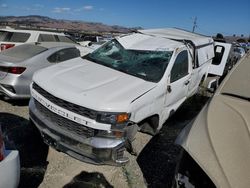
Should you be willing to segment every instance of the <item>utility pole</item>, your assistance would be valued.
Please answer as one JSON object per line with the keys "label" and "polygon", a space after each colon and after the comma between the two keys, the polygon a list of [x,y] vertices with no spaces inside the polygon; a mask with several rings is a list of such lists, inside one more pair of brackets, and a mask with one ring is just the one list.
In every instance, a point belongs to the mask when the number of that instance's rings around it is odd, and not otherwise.
{"label": "utility pole", "polygon": [[197,26],[197,15],[194,19],[192,32],[194,33],[195,29]]}

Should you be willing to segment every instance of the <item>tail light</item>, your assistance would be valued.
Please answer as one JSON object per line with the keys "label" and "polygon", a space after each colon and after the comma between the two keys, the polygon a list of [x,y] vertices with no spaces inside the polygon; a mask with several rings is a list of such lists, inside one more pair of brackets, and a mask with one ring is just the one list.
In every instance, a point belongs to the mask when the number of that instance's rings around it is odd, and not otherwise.
{"label": "tail light", "polygon": [[13,74],[21,74],[27,69],[24,67],[0,67],[0,71],[7,72]]}
{"label": "tail light", "polygon": [[3,138],[1,132],[1,128],[0,130],[0,160],[1,162],[4,158],[4,147]]}
{"label": "tail light", "polygon": [[27,69],[24,67],[9,67],[9,68],[8,72],[14,74],[21,74]]}
{"label": "tail light", "polygon": [[1,51],[5,50],[9,48],[11,48],[15,46],[15,44],[1,44]]}

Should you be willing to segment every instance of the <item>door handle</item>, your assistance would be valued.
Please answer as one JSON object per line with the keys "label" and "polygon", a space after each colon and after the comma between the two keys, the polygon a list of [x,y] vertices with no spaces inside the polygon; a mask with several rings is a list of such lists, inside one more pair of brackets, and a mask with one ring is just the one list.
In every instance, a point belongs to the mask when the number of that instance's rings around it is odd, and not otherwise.
{"label": "door handle", "polygon": [[187,85],[191,82],[188,80],[183,83],[186,85]]}
{"label": "door handle", "polygon": [[169,85],[167,86],[167,90],[170,94],[172,90],[171,85]]}

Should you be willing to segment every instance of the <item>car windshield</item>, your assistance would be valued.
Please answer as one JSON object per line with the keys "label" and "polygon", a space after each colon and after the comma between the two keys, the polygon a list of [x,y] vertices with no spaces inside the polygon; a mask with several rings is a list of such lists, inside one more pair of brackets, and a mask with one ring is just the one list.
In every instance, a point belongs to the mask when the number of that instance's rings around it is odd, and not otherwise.
{"label": "car windshield", "polygon": [[29,44],[22,44],[24,45],[15,46],[17,47],[10,48],[1,52],[0,54],[3,55],[16,58],[17,59],[20,61],[22,61],[32,57],[38,54],[43,52],[44,51],[48,49],[46,48],[41,46]]}
{"label": "car windshield", "polygon": [[91,61],[111,68],[143,79],[147,81],[156,82],[160,81],[164,73],[167,66],[172,55],[172,51],[155,51],[135,50],[125,49],[118,41],[114,39],[114,40],[108,42],[90,54],[82,58],[84,58]]}

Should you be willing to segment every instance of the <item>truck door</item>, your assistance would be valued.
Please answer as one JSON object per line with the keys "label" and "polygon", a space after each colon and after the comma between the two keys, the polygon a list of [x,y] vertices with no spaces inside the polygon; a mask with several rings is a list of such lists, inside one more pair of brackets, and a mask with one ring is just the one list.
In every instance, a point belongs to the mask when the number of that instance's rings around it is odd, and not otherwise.
{"label": "truck door", "polygon": [[165,104],[167,108],[174,109],[178,108],[179,105],[183,103],[187,96],[190,82],[191,74],[191,65],[189,59],[188,51],[186,50],[182,50],[176,57],[175,61],[171,70],[169,82],[167,86],[167,93],[166,97]]}
{"label": "truck door", "polygon": [[209,69],[209,73],[215,75],[222,76],[224,72],[226,67],[228,68],[227,63],[231,63],[227,61],[230,53],[231,47],[232,45],[227,43],[215,42],[214,51],[215,55],[213,59],[212,63]]}

